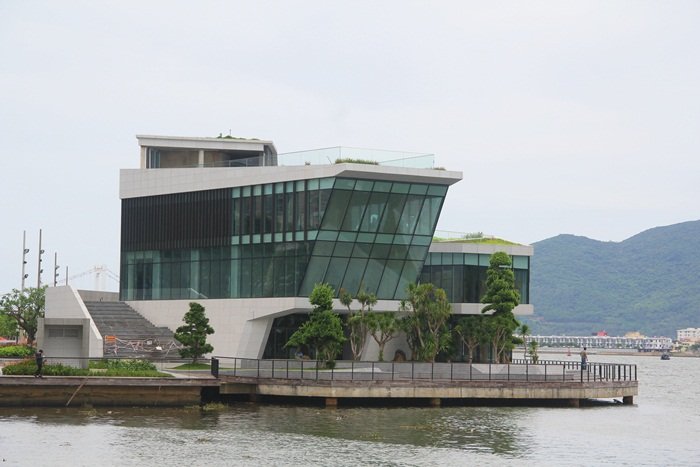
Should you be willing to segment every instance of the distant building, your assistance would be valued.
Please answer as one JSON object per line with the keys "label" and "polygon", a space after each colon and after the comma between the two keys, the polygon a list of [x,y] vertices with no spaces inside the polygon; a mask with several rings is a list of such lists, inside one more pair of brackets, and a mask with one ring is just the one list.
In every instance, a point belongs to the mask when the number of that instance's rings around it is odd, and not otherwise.
{"label": "distant building", "polygon": [[684,328],[686,329],[677,330],[677,340],[680,342],[693,343],[700,342],[700,328]]}

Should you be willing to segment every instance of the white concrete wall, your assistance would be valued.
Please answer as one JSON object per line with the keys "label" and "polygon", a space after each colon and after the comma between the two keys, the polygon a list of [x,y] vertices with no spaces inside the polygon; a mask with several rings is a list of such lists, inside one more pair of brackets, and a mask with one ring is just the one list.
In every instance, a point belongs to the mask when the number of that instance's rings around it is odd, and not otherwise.
{"label": "white concrete wall", "polygon": [[101,301],[114,302],[119,301],[119,292],[92,291],[94,290],[78,290],[79,295],[83,301]]}
{"label": "white concrete wall", "polygon": [[307,298],[281,297],[279,298],[217,299],[133,301],[126,302],[156,326],[166,326],[174,332],[178,327],[184,324],[183,317],[189,309],[189,303],[195,301],[205,307],[205,313],[215,331],[207,340],[214,348],[213,355],[249,358],[261,358],[272,321],[276,317],[299,312],[308,312],[311,308]]}
{"label": "white concrete wall", "polygon": [[[98,358],[103,356],[103,339],[97,328],[91,318],[78,292],[71,286],[60,286],[46,288],[46,298],[45,319],[89,319],[89,356]],[[83,332],[87,332],[84,328]]]}
{"label": "white concrete wall", "polygon": [[[174,332],[180,326],[184,324],[183,317],[189,309],[189,303],[195,301],[205,307],[205,312],[215,332],[206,339],[214,348],[213,355],[228,357],[253,358],[262,358],[266,343],[274,318],[295,313],[309,313],[312,308],[307,298],[281,297],[274,298],[171,300],[133,301],[127,303],[156,326],[166,326]],[[388,361],[392,359],[396,350],[401,348],[410,358],[410,351],[403,337],[399,337],[386,344],[384,358]],[[455,304],[452,309],[454,314],[479,314],[483,304]],[[380,300],[372,310],[378,312],[397,312],[399,308],[399,300]],[[372,360],[378,358],[378,347],[369,335],[362,360]],[[515,310],[516,315],[532,314],[532,305],[519,305]],[[341,314],[347,314],[347,309],[336,299],[334,303],[334,310]],[[357,312],[359,305],[354,301],[350,309]]]}

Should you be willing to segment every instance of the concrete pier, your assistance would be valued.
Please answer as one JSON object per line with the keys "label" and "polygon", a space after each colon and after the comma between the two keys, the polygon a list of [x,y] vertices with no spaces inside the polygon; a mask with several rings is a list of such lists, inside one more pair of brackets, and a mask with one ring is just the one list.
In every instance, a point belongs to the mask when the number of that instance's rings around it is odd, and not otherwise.
{"label": "concrete pier", "polygon": [[277,380],[243,377],[221,376],[220,394],[239,394],[242,386],[249,389],[254,384],[256,394],[265,396],[321,398],[327,400],[326,405],[337,405],[339,400],[348,399],[425,399],[433,406],[440,406],[443,399],[507,399],[541,401],[559,401],[578,408],[582,399],[613,399],[622,397],[625,404],[632,404],[633,396],[638,394],[638,381],[602,381],[590,382],[568,381],[553,382],[513,381],[437,381],[407,380],[387,381],[292,380],[282,379]]}

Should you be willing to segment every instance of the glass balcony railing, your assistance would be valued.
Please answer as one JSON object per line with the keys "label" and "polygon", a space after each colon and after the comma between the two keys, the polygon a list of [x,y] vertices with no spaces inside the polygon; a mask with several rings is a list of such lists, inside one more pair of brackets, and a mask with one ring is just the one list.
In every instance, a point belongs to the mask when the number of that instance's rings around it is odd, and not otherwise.
{"label": "glass balcony railing", "polygon": [[434,168],[434,155],[430,154],[358,148],[340,147],[334,147],[278,154],[278,165],[283,166],[316,165],[327,165],[342,162],[350,162],[374,164],[394,167],[417,168]]}

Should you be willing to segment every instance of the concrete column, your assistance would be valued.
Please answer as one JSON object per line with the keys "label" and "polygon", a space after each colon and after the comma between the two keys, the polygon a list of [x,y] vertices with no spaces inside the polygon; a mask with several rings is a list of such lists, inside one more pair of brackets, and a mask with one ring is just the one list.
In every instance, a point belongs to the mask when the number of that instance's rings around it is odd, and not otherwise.
{"label": "concrete column", "polygon": [[338,400],[337,398],[329,397],[330,398],[325,398],[325,407],[330,408],[336,408],[338,405]]}
{"label": "concrete column", "polygon": [[626,405],[633,405],[633,396],[623,396],[623,404]]}
{"label": "concrete column", "polygon": [[204,165],[204,150],[202,149],[200,149],[198,155],[198,163],[199,167],[203,167]]}
{"label": "concrete column", "polygon": [[440,407],[441,405],[441,399],[439,398],[431,398],[429,401],[430,406],[435,407]]}

